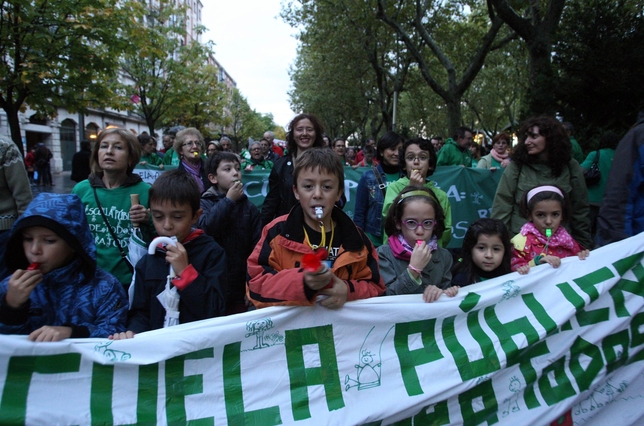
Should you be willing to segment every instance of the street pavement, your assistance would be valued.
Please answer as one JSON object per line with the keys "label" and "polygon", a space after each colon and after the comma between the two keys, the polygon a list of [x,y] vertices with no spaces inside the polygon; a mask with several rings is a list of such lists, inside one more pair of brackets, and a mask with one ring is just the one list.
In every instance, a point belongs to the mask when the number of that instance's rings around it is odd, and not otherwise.
{"label": "street pavement", "polygon": [[69,194],[72,190],[76,183],[70,179],[71,171],[65,171],[57,174],[52,174],[52,177],[54,185],[52,186],[42,186],[32,185],[31,187],[32,193],[34,197],[40,193],[48,193]]}

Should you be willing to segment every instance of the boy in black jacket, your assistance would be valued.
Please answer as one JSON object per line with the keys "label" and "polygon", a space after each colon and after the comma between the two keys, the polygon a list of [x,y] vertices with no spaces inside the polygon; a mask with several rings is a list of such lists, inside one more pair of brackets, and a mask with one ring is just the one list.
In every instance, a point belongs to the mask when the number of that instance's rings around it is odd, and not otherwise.
{"label": "boy in black jacket", "polygon": [[225,250],[228,261],[228,285],[226,299],[226,314],[245,312],[248,306],[245,300],[247,271],[246,262],[260,238],[261,230],[261,218],[259,209],[249,201],[243,190],[241,166],[238,158],[235,154],[224,152],[209,158],[206,164],[206,170],[209,180],[214,185],[202,194],[200,207],[204,211],[197,221],[197,226],[204,230],[206,234],[212,236]]}
{"label": "boy in black jacket", "polygon": [[177,276],[170,282],[177,288],[180,297],[179,306],[179,324],[225,315],[226,259],[223,249],[200,229],[193,228],[202,212],[199,207],[200,195],[198,185],[192,176],[179,170],[165,172],[157,179],[149,191],[149,204],[154,225],[158,236],[177,237],[177,246],[169,245],[163,248],[159,247],[154,255],[146,255],[136,264],[134,284],[134,296],[130,312],[127,332],[109,336],[114,340],[130,338],[138,333],[163,327],[166,311],[157,297],[165,288],[170,265]]}

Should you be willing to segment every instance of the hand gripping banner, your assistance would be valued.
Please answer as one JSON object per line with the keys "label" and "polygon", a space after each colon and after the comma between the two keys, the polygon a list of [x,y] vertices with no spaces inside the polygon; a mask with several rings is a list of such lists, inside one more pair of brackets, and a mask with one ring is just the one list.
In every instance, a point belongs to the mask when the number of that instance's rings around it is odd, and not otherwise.
{"label": "hand gripping banner", "polygon": [[336,312],[318,306],[271,308],[139,334],[132,340],[81,339],[52,343],[31,343],[23,336],[0,336],[0,424],[113,424],[294,425],[486,425],[546,424],[623,425],[642,424],[644,417],[644,238],[637,236],[592,252],[586,261],[568,257],[557,270],[545,264],[534,268],[525,277],[514,273],[461,289],[456,298],[441,297],[436,303],[423,303],[420,295],[384,297],[349,303]]}

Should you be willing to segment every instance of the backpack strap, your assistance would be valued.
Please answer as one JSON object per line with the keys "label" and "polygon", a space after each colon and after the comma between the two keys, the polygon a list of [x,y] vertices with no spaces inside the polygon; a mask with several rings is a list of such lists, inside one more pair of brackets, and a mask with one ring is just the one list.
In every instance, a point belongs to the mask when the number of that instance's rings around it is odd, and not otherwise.
{"label": "backpack strap", "polygon": [[376,178],[378,182],[378,186],[380,189],[384,198],[386,194],[386,191],[387,185],[383,182],[382,177],[379,172],[376,166],[372,164],[372,169]]}

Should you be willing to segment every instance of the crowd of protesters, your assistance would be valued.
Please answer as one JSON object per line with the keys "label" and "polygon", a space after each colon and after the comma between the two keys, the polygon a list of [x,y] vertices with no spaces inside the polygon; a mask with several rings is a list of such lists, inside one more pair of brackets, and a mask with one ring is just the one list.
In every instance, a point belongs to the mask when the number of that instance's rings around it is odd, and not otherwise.
{"label": "crowd of protesters", "polygon": [[[488,140],[467,127],[459,127],[452,137],[406,138],[391,131],[358,147],[348,146],[345,137],[328,138],[319,119],[311,114],[299,114],[289,123],[284,146],[280,146],[270,130],[237,152],[229,136],[207,141],[196,128],[177,128],[162,137],[160,150],[155,136],[114,128],[101,131],[92,147],[85,140],[73,160],[72,180],[78,182],[70,195],[42,193],[32,200],[30,185],[51,185],[51,149],[40,143],[23,157],[13,143],[0,140],[0,334],[28,334],[33,341],[55,341],[70,337],[132,338],[143,331],[275,305],[319,305],[338,310],[348,301],[375,296],[417,293],[427,302],[458,295],[459,288],[514,271],[524,274],[537,265],[559,266],[561,258],[575,256],[584,261],[594,248],[644,232],[644,111],[624,137],[611,133],[600,135],[598,148],[584,158],[571,126],[552,117],[532,117],[523,122],[516,135],[498,133]],[[447,195],[430,178],[439,166],[471,167],[501,174],[489,219],[480,219],[469,225],[458,260],[446,248],[451,238],[452,208]],[[268,191],[260,212],[244,193],[242,174],[269,170]],[[362,174],[357,189],[353,219],[344,212],[344,167],[357,168]],[[154,255],[134,255],[131,242],[135,236],[146,246],[156,237],[162,237]],[[133,170],[138,166],[153,166],[165,171],[150,187]],[[161,299],[177,297],[176,314]]]}

